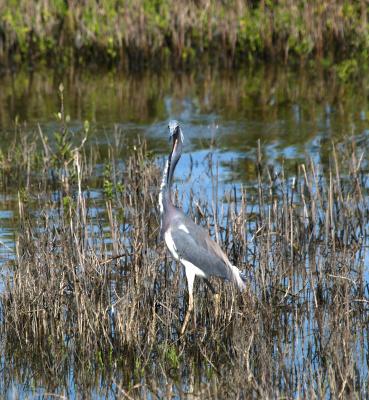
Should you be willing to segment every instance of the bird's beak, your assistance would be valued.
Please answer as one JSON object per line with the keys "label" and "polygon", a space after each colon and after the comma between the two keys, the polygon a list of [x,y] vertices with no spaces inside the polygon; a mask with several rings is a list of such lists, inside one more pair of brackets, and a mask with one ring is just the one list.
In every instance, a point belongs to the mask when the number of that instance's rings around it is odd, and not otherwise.
{"label": "bird's beak", "polygon": [[173,153],[177,146],[179,138],[179,133],[177,129],[174,134],[172,136],[173,140],[172,145],[172,153]]}

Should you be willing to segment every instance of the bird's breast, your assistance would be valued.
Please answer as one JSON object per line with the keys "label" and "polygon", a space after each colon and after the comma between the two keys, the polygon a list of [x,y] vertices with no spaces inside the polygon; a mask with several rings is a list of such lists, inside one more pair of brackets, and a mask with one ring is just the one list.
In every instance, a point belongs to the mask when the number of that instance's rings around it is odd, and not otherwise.
{"label": "bird's breast", "polygon": [[173,257],[177,260],[179,260],[179,258],[175,244],[172,237],[171,232],[172,231],[168,230],[166,232],[165,230],[164,236],[165,242],[167,246]]}

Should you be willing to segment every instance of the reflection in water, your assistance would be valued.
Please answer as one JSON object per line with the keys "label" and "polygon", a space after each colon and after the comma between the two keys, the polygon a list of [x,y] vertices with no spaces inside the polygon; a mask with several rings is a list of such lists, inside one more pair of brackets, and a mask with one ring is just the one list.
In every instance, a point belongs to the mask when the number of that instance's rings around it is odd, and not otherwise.
{"label": "reflection in water", "polygon": [[[295,397],[313,394],[322,397],[365,392],[364,383],[368,375],[366,342],[368,282],[366,242],[368,182],[362,176],[368,169],[367,157],[360,159],[360,147],[368,146],[366,81],[341,85],[332,78],[301,72],[262,69],[231,73],[205,71],[200,73],[126,76],[112,72],[70,71],[62,76],[48,70],[2,77],[0,96],[0,148],[7,149],[16,134],[22,141],[31,130],[38,137],[37,122],[52,142],[54,129],[60,129],[54,114],[60,109],[57,91],[60,80],[64,83],[66,105],[71,129],[77,132],[87,118],[91,127],[87,144],[96,143],[96,156],[85,157],[82,198],[74,192],[71,199],[48,178],[31,176],[30,194],[17,186],[16,176],[9,184],[0,183],[0,265],[4,267],[0,289],[2,293],[11,271],[29,290],[13,290],[23,311],[16,310],[11,295],[2,302],[15,314],[1,317],[1,321],[14,321],[12,329],[20,335],[2,340],[0,393],[10,396],[41,396],[50,393],[72,398],[79,393],[89,393],[97,398],[119,398],[126,395],[136,398],[178,398],[189,392],[201,397],[269,397],[277,394]],[[220,237],[231,258],[246,270],[253,300],[238,300],[228,286],[217,285],[223,292],[222,314],[214,315],[214,300],[203,287],[197,288],[198,313],[196,330],[183,342],[177,338],[175,327],[183,311],[183,280],[161,251],[155,230],[158,175],[155,168],[142,196],[142,162],[134,164],[129,175],[126,156],[133,153],[131,144],[138,134],[146,137],[151,156],[160,167],[167,152],[166,120],[177,117],[183,124],[186,136],[185,153],[176,171],[178,199],[191,214],[215,232],[214,212],[220,222]],[[133,200],[114,195],[112,213],[106,193],[106,177],[126,182],[124,192],[131,190]],[[134,248],[120,262],[100,266],[96,258],[118,253],[121,248]],[[331,140],[337,142],[338,161],[347,162],[339,171],[335,168]],[[350,157],[349,135],[356,135],[356,160]],[[21,244],[18,264],[14,266],[15,238]],[[142,229],[135,235],[136,225],[131,221],[133,209]],[[142,261],[139,271],[132,271],[135,257]],[[129,337],[128,322],[135,326],[136,337]],[[70,233],[71,223],[78,227],[76,237]],[[105,167],[112,164],[115,172]],[[147,240],[144,250],[139,245]],[[135,298],[135,313],[131,297]]]}
{"label": "reflection in water", "polygon": [[[105,136],[109,136],[114,124],[121,126],[126,134],[134,136],[138,133],[145,133],[151,139],[161,135],[163,122],[175,117],[183,123],[187,130],[194,147],[200,146],[193,141],[198,138],[211,138],[214,134],[213,129],[203,129],[214,124],[220,126],[215,135],[219,138],[217,145],[224,149],[243,152],[255,146],[258,139],[264,144],[275,144],[278,151],[293,147],[298,155],[304,152],[306,143],[311,145],[314,139],[328,140],[362,132],[367,128],[368,107],[366,93],[367,77],[351,83],[341,84],[331,77],[302,71],[292,72],[279,67],[274,70],[262,68],[231,73],[213,72],[209,70],[178,75],[168,72],[162,75],[147,74],[130,76],[110,71],[77,71],[72,69],[63,75],[47,70],[31,73],[23,71],[15,75],[7,75],[1,78],[0,107],[0,126],[3,131],[11,129],[16,118],[32,126],[38,122],[52,130],[55,112],[60,109],[57,89],[61,81],[65,84],[65,110],[77,126],[87,119],[95,128],[94,135],[103,140]],[[152,142],[153,149],[160,152],[162,147]]]}

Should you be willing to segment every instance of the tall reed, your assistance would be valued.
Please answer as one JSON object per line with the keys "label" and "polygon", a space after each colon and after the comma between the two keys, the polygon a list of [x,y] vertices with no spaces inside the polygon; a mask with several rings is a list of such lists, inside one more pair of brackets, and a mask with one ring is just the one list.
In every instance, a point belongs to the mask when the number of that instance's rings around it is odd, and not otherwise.
{"label": "tall reed", "polygon": [[[210,230],[230,257],[248,277],[248,289],[241,295],[230,284],[212,279],[221,297],[217,300],[200,281],[195,287],[195,314],[184,337],[177,335],[187,306],[183,272],[167,253],[159,236],[158,192],[162,163],[151,158],[144,141],[138,140],[130,148],[130,157],[121,163],[121,153],[128,144],[118,140],[110,149],[104,167],[96,164],[96,150],[85,142],[70,147],[70,162],[59,165],[51,162],[54,149],[46,146],[37,157],[26,149],[18,157],[19,166],[38,161],[38,169],[15,180],[28,187],[28,196],[19,191],[17,220],[18,230],[15,259],[6,263],[7,276],[0,298],[4,372],[1,384],[5,393],[11,393],[11,379],[32,376],[36,386],[43,386],[48,393],[70,396],[70,378],[78,392],[134,398],[197,395],[202,398],[285,397],[366,397],[368,366],[365,342],[368,335],[367,314],[369,298],[365,267],[365,254],[368,243],[368,190],[366,178],[369,159],[353,139],[332,145],[328,168],[318,164],[308,157],[292,174],[282,167],[273,170],[267,163],[260,144],[255,152],[255,177],[248,186],[225,192],[220,198],[202,199],[194,186],[191,203],[184,205],[191,216]],[[211,154],[208,159],[209,182],[215,187],[220,183]],[[2,169],[3,179],[7,179],[8,170]],[[179,192],[176,201],[183,202]]]}

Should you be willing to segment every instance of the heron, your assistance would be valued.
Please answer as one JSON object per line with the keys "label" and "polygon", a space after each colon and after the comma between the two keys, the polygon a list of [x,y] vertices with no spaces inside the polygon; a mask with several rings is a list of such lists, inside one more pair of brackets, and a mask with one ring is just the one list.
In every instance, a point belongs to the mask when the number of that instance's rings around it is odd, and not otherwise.
{"label": "heron", "polygon": [[175,169],[178,162],[181,156],[184,138],[183,132],[179,123],[175,120],[171,120],[168,125],[169,135],[169,140],[172,140],[172,149],[166,162],[163,173],[159,196],[159,202],[161,218],[161,235],[164,239],[167,247],[174,259],[178,261],[184,266],[188,289],[188,307],[180,333],[183,336],[194,306],[193,291],[195,276],[202,277],[214,295],[216,293],[208,278],[212,276],[218,277],[233,282],[241,291],[245,289],[245,277],[239,269],[231,263],[226,255],[222,250],[219,244],[211,239],[207,230],[198,225],[179,208],[174,205],[172,197],[172,182]]}

